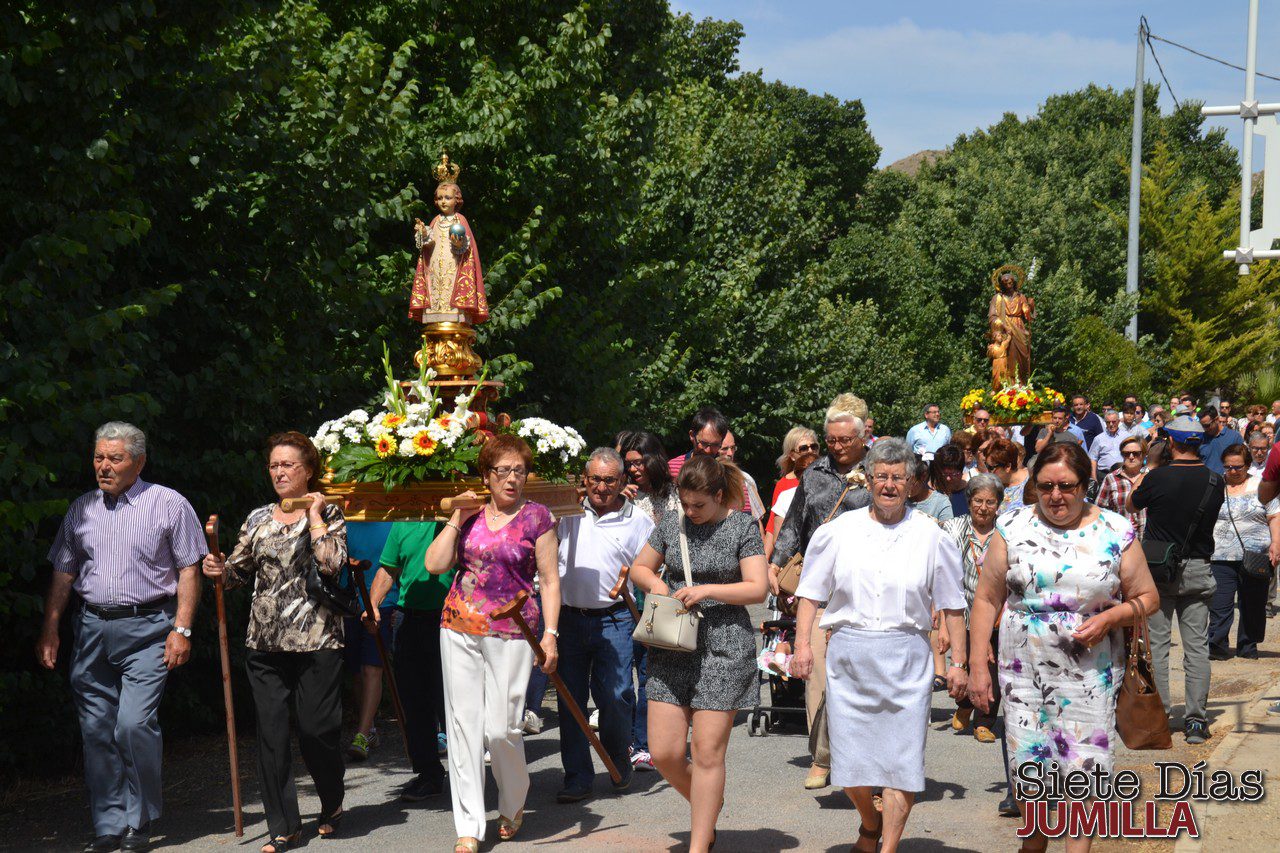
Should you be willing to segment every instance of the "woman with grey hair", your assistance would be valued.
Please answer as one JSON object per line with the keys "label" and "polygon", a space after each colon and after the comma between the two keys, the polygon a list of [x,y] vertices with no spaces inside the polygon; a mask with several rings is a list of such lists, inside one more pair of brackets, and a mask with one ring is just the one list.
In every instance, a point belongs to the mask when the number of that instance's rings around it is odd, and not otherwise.
{"label": "woman with grey hair", "polygon": [[[965,620],[967,624],[988,548],[995,530],[995,521],[1004,496],[1004,485],[998,476],[988,473],[976,474],[967,484],[965,490],[969,512],[944,523],[943,530],[956,544],[962,556],[964,597],[966,601]],[[972,722],[974,739],[982,743],[993,743],[996,739],[995,722],[999,707],[998,698],[987,711],[980,711],[975,718],[973,704],[967,695],[957,698],[957,708],[951,720],[951,728],[958,733],[964,731]],[[939,630],[939,649],[945,655],[954,641],[968,647],[967,635],[952,637],[945,624]],[[999,807],[1002,814],[1016,816],[1018,809],[1009,789]],[[987,665],[994,683],[998,678],[994,654],[988,653]],[[998,627],[993,633],[991,649],[998,648]],[[1006,785],[1009,780],[1006,765]],[[972,655],[966,655],[966,659],[972,660]]]}
{"label": "woman with grey hair", "polygon": [[[933,668],[929,640],[933,610],[941,610],[953,637],[964,630],[961,558],[957,546],[934,521],[908,505],[907,497],[914,487],[914,454],[902,439],[882,438],[870,449],[866,460],[871,496],[871,506],[848,512],[818,529],[809,544],[800,585],[796,651],[791,665],[794,676],[807,678],[813,675],[812,627],[822,601],[827,603],[819,628],[831,632],[826,654],[827,710],[831,740],[831,782],[842,786],[861,816],[857,849],[873,851],[883,835],[883,851],[897,851],[916,793],[925,789],[924,750],[931,701]],[[958,698],[967,687],[965,650],[957,648],[948,675],[950,693]],[[871,795],[874,787],[883,787],[883,815],[877,812]]]}
{"label": "woman with grey hair", "polygon": [[[804,554],[814,532],[825,522],[845,512],[869,505],[870,497],[861,465],[866,450],[864,433],[865,425],[859,412],[866,413],[866,404],[852,394],[841,394],[832,401],[825,418],[825,441],[829,453],[814,462],[803,472],[769,560],[768,577],[770,588],[775,596],[779,595],[778,572],[795,554]],[[825,718],[819,713],[825,693],[825,631],[818,628],[815,620],[811,639],[815,673],[806,683],[805,700],[812,763],[803,785],[808,790],[824,789],[829,783],[829,754]]]}

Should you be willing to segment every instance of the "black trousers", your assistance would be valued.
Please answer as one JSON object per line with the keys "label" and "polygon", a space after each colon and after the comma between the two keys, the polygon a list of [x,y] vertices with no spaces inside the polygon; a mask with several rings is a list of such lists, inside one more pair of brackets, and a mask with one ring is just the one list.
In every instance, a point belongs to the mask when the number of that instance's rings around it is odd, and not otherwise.
{"label": "black trousers", "polygon": [[413,772],[437,783],[443,783],[445,770],[438,753],[437,734],[445,729],[445,712],[440,644],[441,610],[404,609],[404,616],[396,637],[393,665],[404,711],[407,746]]}
{"label": "black trousers", "polygon": [[290,703],[296,713],[300,751],[320,798],[322,816],[328,817],[342,807],[344,792],[344,766],[341,747],[342,704],[341,700],[342,650],[324,650],[312,652],[267,652],[247,650],[247,673],[256,709],[260,785],[270,836],[288,836],[302,829],[297,794],[292,771],[289,718]]}
{"label": "black trousers", "polygon": [[[994,660],[986,662],[989,670],[993,691],[995,698],[990,704],[988,712],[977,710],[972,720],[973,726],[982,726],[990,729],[994,727],[999,710],[1001,698],[1001,691],[997,664]],[[992,633],[990,645],[994,657],[998,659],[999,650],[998,627]],[[974,705],[965,697],[957,700],[957,707],[961,709],[973,709]],[[970,669],[979,664],[970,658]]]}
{"label": "black trousers", "polygon": [[1230,634],[1237,602],[1240,613],[1240,622],[1237,632],[1236,651],[1238,655],[1257,655],[1258,645],[1264,638],[1266,626],[1266,605],[1270,581],[1253,578],[1243,573],[1242,561],[1215,561],[1210,566],[1217,586],[1210,603],[1211,612],[1208,638],[1210,650],[1229,654],[1231,649]]}

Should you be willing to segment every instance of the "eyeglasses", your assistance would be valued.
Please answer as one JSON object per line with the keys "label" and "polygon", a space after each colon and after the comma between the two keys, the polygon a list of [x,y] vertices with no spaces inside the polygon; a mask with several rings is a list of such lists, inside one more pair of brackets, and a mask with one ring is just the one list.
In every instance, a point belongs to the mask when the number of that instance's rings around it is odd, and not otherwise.
{"label": "eyeglasses", "polygon": [[846,446],[851,444],[858,440],[857,436],[843,437],[831,436],[829,435],[825,437],[826,443],[830,446]]}
{"label": "eyeglasses", "polygon": [[694,443],[698,449],[708,454],[717,452],[721,449],[723,442],[719,441],[710,442],[695,438]]}
{"label": "eyeglasses", "polygon": [[494,475],[501,480],[513,475],[518,479],[526,477],[528,473],[527,470],[519,466],[498,466],[490,469],[490,473]]}
{"label": "eyeglasses", "polygon": [[1064,495],[1069,494],[1073,492],[1080,487],[1080,481],[1072,483],[1066,483],[1036,482],[1036,488],[1038,492],[1046,494],[1051,494],[1055,491],[1059,492]]}
{"label": "eyeglasses", "polygon": [[796,445],[795,452],[803,454],[808,453],[816,453],[819,449],[819,445],[816,443],[809,443],[811,444]]}
{"label": "eyeglasses", "polygon": [[1245,470],[1249,466],[1243,465],[1229,465],[1223,464],[1224,471],[1232,472]]}
{"label": "eyeglasses", "polygon": [[645,464],[644,460],[642,457],[641,459],[629,460],[625,463],[627,468],[643,468]]}
{"label": "eyeglasses", "polygon": [[268,468],[270,472],[283,471],[287,473],[292,471],[297,468],[302,467],[302,463],[290,462],[278,462],[269,464]]}
{"label": "eyeglasses", "polygon": [[976,417],[973,419],[975,423],[988,423],[991,419],[988,417]]}
{"label": "eyeglasses", "polygon": [[910,478],[904,475],[893,475],[880,473],[874,475],[872,479],[879,484],[886,484],[890,483],[897,484],[903,484]]}
{"label": "eyeglasses", "polygon": [[592,485],[604,485],[609,487],[613,487],[618,483],[620,478],[612,476],[600,476],[592,475],[586,477],[588,483]]}
{"label": "eyeglasses", "polygon": [[1122,451],[1121,455],[1125,458],[1140,458],[1145,454],[1140,450],[1138,451]]}

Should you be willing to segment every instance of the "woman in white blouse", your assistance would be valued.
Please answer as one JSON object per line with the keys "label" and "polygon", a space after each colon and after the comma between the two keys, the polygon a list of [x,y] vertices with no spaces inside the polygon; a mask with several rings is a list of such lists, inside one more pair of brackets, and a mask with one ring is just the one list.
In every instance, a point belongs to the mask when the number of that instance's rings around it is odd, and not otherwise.
{"label": "woman in white blouse", "polygon": [[[873,501],[869,507],[845,513],[816,531],[805,553],[805,568],[797,594],[800,600],[792,674],[804,678],[812,673],[811,628],[818,608],[827,601],[820,627],[832,631],[827,650],[827,710],[831,743],[831,782],[843,786],[862,818],[856,849],[874,851],[882,835],[884,852],[897,850],[916,792],[924,790],[924,749],[932,692],[933,666],[929,637],[932,610],[942,611],[951,636],[962,636],[965,606],[960,550],[930,517],[906,505],[913,488],[914,455],[902,439],[882,438],[870,449],[865,462]],[[965,696],[967,682],[964,649],[955,649],[947,680],[951,696]],[[874,787],[883,787],[883,815],[876,811],[871,794]]]}

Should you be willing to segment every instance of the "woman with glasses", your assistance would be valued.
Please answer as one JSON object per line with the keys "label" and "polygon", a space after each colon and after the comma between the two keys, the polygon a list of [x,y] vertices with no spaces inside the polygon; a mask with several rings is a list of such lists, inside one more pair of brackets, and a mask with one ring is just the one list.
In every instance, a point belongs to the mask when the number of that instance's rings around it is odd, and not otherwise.
{"label": "woman with glasses", "polygon": [[770,506],[769,515],[764,534],[764,544],[766,560],[771,558],[778,530],[781,526],[790,507],[800,476],[818,456],[819,450],[818,440],[815,431],[805,427],[793,427],[784,437],[781,456],[777,460],[781,476],[775,485]]}
{"label": "woman with glasses", "polygon": [[999,511],[1001,514],[1014,511],[1024,506],[1023,495],[1030,473],[1023,465],[1023,457],[1017,445],[1007,439],[994,439],[986,448],[984,455],[987,471],[997,477],[1004,486],[1004,494]]}
{"label": "woman with glasses", "polygon": [[[424,554],[426,571],[442,575],[456,564],[458,568],[443,607],[441,637],[451,796],[456,833],[455,853],[475,853],[486,835],[485,752],[487,748],[498,791],[499,839],[513,839],[521,827],[529,781],[521,730],[526,688],[535,655],[512,619],[492,620],[491,614],[511,602],[521,590],[529,594],[521,615],[536,634],[542,625],[541,647],[546,657],[542,670],[550,674],[556,668],[560,597],[555,522],[546,506],[524,499],[524,486],[532,464],[532,451],[520,437],[499,434],[485,442],[476,464],[489,491],[489,499],[480,509],[457,509]],[[540,587],[541,605],[532,595],[535,574]]]}
{"label": "woman with glasses", "polygon": [[[925,789],[924,750],[931,703],[933,669],[929,638],[934,609],[943,614],[952,637],[964,632],[961,557],[955,544],[933,520],[909,505],[908,497],[914,488],[916,458],[905,440],[882,437],[867,454],[871,506],[847,513],[818,529],[810,542],[800,583],[796,649],[791,672],[802,679],[814,676],[814,654],[810,640],[813,624],[821,609],[820,629],[831,633],[826,652],[827,709],[831,747],[831,782],[842,787],[861,817],[856,850],[867,850],[897,851],[916,794]],[[958,644],[947,679],[952,696],[960,697],[966,688],[964,647]],[[883,814],[877,812],[873,799],[874,788],[883,788]]]}
{"label": "woman with glasses", "polygon": [[[246,670],[255,705],[260,787],[271,840],[262,846],[262,853],[284,853],[301,840],[301,821],[291,759],[290,705],[297,720],[299,748],[320,800],[319,836],[332,837],[340,828],[344,791],[344,767],[340,741],[342,718],[341,683],[344,641],[342,617],[308,596],[305,580],[313,557],[320,572],[335,578],[347,565],[347,538],[343,513],[337,506],[327,504],[319,490],[323,468],[318,451],[308,437],[293,431],[272,435],[268,440],[268,472],[278,501],[252,511],[241,528],[235,548],[225,562],[216,554],[205,555],[203,575],[216,579],[225,575],[227,589],[252,583],[252,596],[246,642]],[[306,510],[283,511],[280,500],[305,497],[311,500]]]}
{"label": "woman with glasses", "polygon": [[[969,697],[980,712],[990,711],[998,689],[1003,700],[1010,773],[1032,761],[1050,773],[1055,761],[1060,774],[1099,767],[1110,774],[1116,745],[1115,704],[1126,658],[1121,627],[1134,622],[1133,601],[1144,615],[1156,611],[1160,599],[1129,520],[1087,503],[1084,495],[1092,467],[1086,452],[1076,443],[1051,443],[1036,458],[1030,478],[1036,497],[1032,504],[998,518],[995,535],[988,546],[969,622],[969,653],[976,662],[987,659],[999,611],[999,687],[994,687],[986,667],[974,666],[969,677]],[[1044,851],[1048,842],[1042,834],[1024,840],[1022,851]],[[1091,838],[1068,838],[1065,848],[1073,853],[1090,849]]]}
{"label": "woman with glasses", "polygon": [[1153,406],[1150,414],[1151,425],[1148,431],[1148,443],[1149,445],[1160,439],[1160,434],[1169,418],[1163,408]]}
{"label": "woman with glasses", "polygon": [[1122,442],[1119,449],[1122,458],[1121,466],[1104,477],[1096,501],[1097,506],[1122,515],[1132,523],[1137,538],[1141,540],[1145,527],[1146,509],[1130,512],[1126,507],[1126,499],[1139,484],[1146,469],[1147,456],[1149,449],[1146,440],[1137,436],[1131,436]]}
{"label": "woman with glasses", "polygon": [[1244,548],[1267,553],[1273,566],[1280,561],[1280,498],[1263,505],[1258,498],[1258,487],[1260,480],[1249,475],[1249,452],[1243,444],[1234,444],[1225,449],[1222,454],[1225,484],[1225,497],[1214,528],[1214,549],[1210,566],[1217,585],[1212,599],[1208,639],[1210,660],[1226,660],[1232,657],[1230,634],[1237,605],[1240,612],[1240,623],[1237,632],[1235,657],[1258,659],[1258,645],[1265,633],[1269,578],[1260,578],[1245,572],[1243,566]]}

